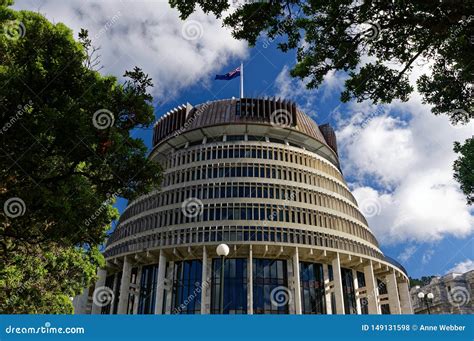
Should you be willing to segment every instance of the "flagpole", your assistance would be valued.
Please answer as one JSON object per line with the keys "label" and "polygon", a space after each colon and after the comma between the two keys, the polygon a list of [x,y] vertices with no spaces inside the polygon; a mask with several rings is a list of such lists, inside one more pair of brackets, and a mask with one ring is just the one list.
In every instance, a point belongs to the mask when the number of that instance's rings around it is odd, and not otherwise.
{"label": "flagpole", "polygon": [[240,70],[240,98],[243,98],[244,94],[243,82],[244,78],[244,73],[243,64],[241,61]]}

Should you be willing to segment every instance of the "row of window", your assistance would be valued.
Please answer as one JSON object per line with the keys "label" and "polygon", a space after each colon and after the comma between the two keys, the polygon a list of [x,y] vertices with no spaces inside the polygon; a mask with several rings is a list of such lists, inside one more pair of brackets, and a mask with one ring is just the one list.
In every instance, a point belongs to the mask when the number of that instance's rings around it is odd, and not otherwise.
{"label": "row of window", "polygon": [[221,145],[202,147],[198,147],[185,150],[181,150],[170,155],[170,156],[163,166],[167,169],[191,164],[195,162],[228,159],[249,159],[249,158],[287,162],[312,168],[336,178],[341,181],[344,181],[340,172],[327,162],[321,160],[304,152],[299,152],[289,148],[280,147],[274,146],[270,147],[260,145],[224,143]]}
{"label": "row of window", "polygon": [[192,199],[190,204],[159,212],[147,215],[120,225],[120,226],[112,235],[109,239],[109,244],[121,239],[141,233],[152,229],[170,227],[176,225],[216,221],[235,220],[244,220],[268,222],[280,222],[321,227],[350,234],[359,237],[377,246],[377,241],[370,231],[361,224],[338,216],[311,209],[290,206],[284,202],[283,205],[251,203],[229,203],[203,204]]}
{"label": "row of window", "polygon": [[106,258],[113,257],[122,254],[133,252],[140,252],[144,249],[148,249],[165,246],[177,246],[185,244],[190,244],[225,241],[228,242],[244,242],[248,241],[299,244],[323,247],[336,249],[342,251],[346,251],[383,259],[383,255],[373,248],[359,242],[333,235],[312,231],[280,227],[260,226],[215,226],[211,227],[200,227],[186,228],[175,230],[167,230],[143,236],[133,238],[113,246],[107,247],[104,253]]}
{"label": "row of window", "polygon": [[272,164],[262,164],[254,163],[240,162],[238,163],[229,163],[205,164],[200,166],[184,168],[165,173],[162,186],[164,187],[193,181],[223,178],[259,178],[274,179],[286,181],[292,181],[314,186],[321,187],[341,195],[354,203],[354,199],[346,187],[342,186],[339,182],[309,171],[303,171],[296,167],[291,167]]}
{"label": "row of window", "polygon": [[[292,294],[288,284],[289,273],[287,260],[254,258],[252,264],[253,310],[254,314],[289,314]],[[190,260],[178,261],[167,267],[168,277],[172,277],[171,304],[169,311],[173,314],[199,314],[201,310],[202,276],[202,260]],[[335,311],[335,295],[331,292],[330,306],[327,307],[323,268],[321,263],[300,262],[300,281],[301,305],[303,314],[325,314],[330,310]],[[247,268],[248,260],[244,258],[225,258],[224,269],[224,289],[223,314],[246,314],[248,310],[247,292],[248,274]],[[135,297],[138,298],[137,314],[153,314],[155,310],[155,304],[157,292],[157,282],[158,264],[142,266],[139,287],[136,283],[139,272],[138,267],[132,268],[130,280],[130,288],[138,287],[138,291],[129,291],[130,298],[127,309],[128,314],[134,314]],[[352,269],[341,268],[343,299],[346,314],[357,314],[355,290]],[[220,314],[221,264],[221,259],[216,258],[212,260],[210,291],[211,295],[211,314]],[[114,290],[115,296],[119,297],[117,286],[116,275],[107,276],[106,286]],[[359,289],[365,287],[365,278],[363,273],[356,271]],[[367,314],[368,310],[365,301],[361,299],[361,314]],[[334,281],[332,266],[328,265],[328,281]],[[378,279],[380,294],[384,294],[384,284]],[[103,307],[102,314],[109,314],[111,305]],[[168,310],[165,297],[162,298],[164,303],[162,313]],[[116,303],[112,313],[117,313]],[[117,274],[121,279],[121,272]]]}
{"label": "row of window", "polygon": [[256,198],[282,200],[287,204],[290,202],[297,202],[324,207],[346,214],[360,221],[365,225],[367,223],[363,215],[354,207],[343,200],[334,197],[311,189],[267,183],[248,183],[240,182],[238,183],[223,183],[203,184],[170,190],[165,191],[155,195],[146,198],[132,207],[122,214],[120,221],[121,222],[142,212],[156,209],[160,207],[184,202],[187,198],[196,198],[201,200],[212,199],[235,198]]}
{"label": "row of window", "polygon": [[[184,183],[206,179],[212,179],[245,178],[245,177],[281,180],[298,182],[306,187],[309,185],[323,188],[333,193],[336,193],[344,197],[356,205],[355,200],[352,195],[347,189],[337,182],[313,173],[305,172],[295,168],[272,165],[247,164],[225,165],[218,165],[204,165],[201,167],[192,167],[166,174],[163,183],[163,187]],[[147,209],[147,204],[148,196],[129,205],[124,213],[125,217],[135,215]],[[313,191],[312,197],[308,199],[312,202],[317,202],[316,196],[316,191]],[[152,204],[160,206],[160,202],[163,203],[163,199],[157,198],[158,201]],[[212,188],[212,184],[204,184],[203,187]]]}

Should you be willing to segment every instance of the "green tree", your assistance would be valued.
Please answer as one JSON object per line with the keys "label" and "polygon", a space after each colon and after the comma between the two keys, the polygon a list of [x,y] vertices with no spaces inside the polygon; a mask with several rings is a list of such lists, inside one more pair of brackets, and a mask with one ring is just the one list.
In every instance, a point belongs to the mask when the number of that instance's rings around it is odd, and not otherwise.
{"label": "green tree", "polygon": [[[454,124],[464,124],[474,117],[474,2],[470,1],[413,1],[382,1],[368,0],[357,2],[350,0],[318,1],[301,1],[293,0],[279,1],[272,0],[264,2],[249,2],[239,6],[233,11],[227,12],[223,21],[225,26],[231,28],[235,38],[247,40],[253,46],[263,33],[266,44],[278,40],[278,47],[285,52],[296,48],[296,63],[290,74],[305,81],[308,88],[318,87],[329,72],[342,71],[348,75],[341,97],[343,103],[353,99],[358,101],[371,100],[375,103],[389,103],[396,98],[406,102],[414,89],[408,80],[416,63],[430,61],[431,73],[422,75],[417,79],[417,89],[422,95],[425,103],[432,105],[433,114],[446,114]],[[205,12],[221,16],[230,6],[229,2],[197,0],[191,1],[173,1],[169,3],[180,11],[182,19],[186,19],[199,6]],[[464,188],[470,186],[462,182],[466,178],[458,178]]]}
{"label": "green tree", "polygon": [[474,138],[470,138],[462,145],[458,142],[455,143],[454,151],[460,154],[460,156],[454,163],[454,176],[457,181],[461,184],[461,188],[466,196],[469,205],[474,204]]}
{"label": "green tree", "polygon": [[424,286],[429,284],[433,278],[437,277],[435,276],[423,276],[419,279],[409,277],[410,285],[410,287],[420,286]]}
{"label": "green tree", "polygon": [[52,24],[40,14],[27,11],[16,11],[8,7],[12,1],[0,0],[0,204],[0,312],[17,313],[63,313],[73,311],[70,298],[78,294],[94,280],[96,267],[103,264],[104,260],[98,249],[105,239],[111,223],[119,214],[112,206],[118,196],[131,199],[158,186],[161,178],[160,167],[147,159],[147,149],[142,140],[132,136],[133,130],[150,126],[154,119],[151,95],[146,91],[152,84],[150,78],[138,68],[125,73],[126,81],[120,84],[115,77],[102,75],[95,71],[90,40],[85,29],[80,32],[80,41],[75,41],[71,30],[61,23]]}

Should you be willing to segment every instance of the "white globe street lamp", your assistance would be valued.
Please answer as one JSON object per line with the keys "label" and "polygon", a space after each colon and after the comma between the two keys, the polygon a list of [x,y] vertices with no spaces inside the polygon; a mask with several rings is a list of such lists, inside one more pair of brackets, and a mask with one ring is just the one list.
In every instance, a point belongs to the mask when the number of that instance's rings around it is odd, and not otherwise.
{"label": "white globe street lamp", "polygon": [[216,251],[217,255],[221,257],[221,262],[220,283],[220,297],[219,306],[220,314],[224,314],[224,271],[225,257],[229,255],[230,250],[228,245],[226,244],[219,244],[216,249]]}
{"label": "white globe street lamp", "polygon": [[429,293],[425,295],[425,293],[423,292],[419,292],[417,295],[420,300],[424,301],[425,304],[427,308],[428,314],[430,314],[430,303],[429,301],[433,300],[434,296],[434,294],[430,292]]}
{"label": "white globe street lamp", "polygon": [[216,249],[217,255],[222,256],[220,257],[225,257],[229,254],[230,250],[228,245],[226,244],[219,244]]}

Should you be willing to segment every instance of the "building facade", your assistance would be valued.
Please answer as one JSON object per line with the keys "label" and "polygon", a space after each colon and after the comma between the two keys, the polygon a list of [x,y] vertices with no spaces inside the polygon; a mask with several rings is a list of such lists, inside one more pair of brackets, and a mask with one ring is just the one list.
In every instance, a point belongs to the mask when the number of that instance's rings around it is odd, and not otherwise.
{"label": "building facade", "polygon": [[[474,269],[463,274],[457,273],[450,273],[440,277],[436,277],[432,278],[429,284],[424,286],[417,286],[410,289],[413,305],[414,314],[474,314],[474,304],[473,300],[474,292]],[[425,296],[423,299],[417,296],[421,291]],[[430,292],[434,296],[431,300],[427,296]]]}
{"label": "building facade", "polygon": [[107,314],[203,314],[219,313],[221,259],[216,254],[216,246],[224,242],[231,250],[224,262],[224,314],[351,314],[412,313],[407,274],[402,266],[384,255],[348,187],[340,170],[335,133],[329,125],[318,125],[292,102],[272,99],[243,98],[213,101],[194,106],[189,104],[181,106],[164,115],[155,125],[151,158],[163,166],[164,176],[161,189],[143,196],[130,203],[121,216],[118,226],[108,240],[105,251],[107,267],[99,270],[99,277],[92,295],[86,293],[76,300],[77,311]]}

